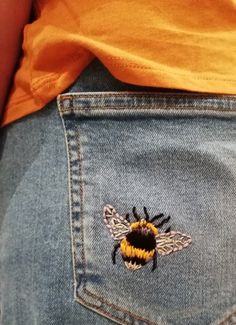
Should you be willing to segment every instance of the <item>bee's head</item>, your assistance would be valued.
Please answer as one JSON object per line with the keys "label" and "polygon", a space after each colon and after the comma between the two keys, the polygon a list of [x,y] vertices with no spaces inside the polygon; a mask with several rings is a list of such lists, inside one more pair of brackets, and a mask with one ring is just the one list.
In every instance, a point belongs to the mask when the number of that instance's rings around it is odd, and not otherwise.
{"label": "bee's head", "polygon": [[131,223],[131,229],[134,230],[141,230],[141,231],[143,230],[148,232],[152,232],[155,236],[158,234],[158,230],[152,223],[145,220],[146,219],[142,219],[139,221]]}

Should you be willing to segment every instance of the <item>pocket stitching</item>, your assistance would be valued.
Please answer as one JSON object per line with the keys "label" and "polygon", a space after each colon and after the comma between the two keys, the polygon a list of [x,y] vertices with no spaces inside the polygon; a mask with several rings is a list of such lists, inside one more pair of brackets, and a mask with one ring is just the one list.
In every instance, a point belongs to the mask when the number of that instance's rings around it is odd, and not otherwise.
{"label": "pocket stitching", "polygon": [[227,316],[226,317],[226,318],[221,321],[218,325],[227,325],[228,321],[230,321],[230,319],[232,316],[236,316],[236,311],[233,311],[232,313]]}
{"label": "pocket stitching", "polygon": [[[80,137],[76,133],[78,142],[78,155],[79,159],[78,164],[79,172],[80,194],[80,216],[81,234],[81,238],[82,248],[81,252],[83,279],[82,278],[83,285],[80,283],[78,287],[81,287],[83,293],[88,295],[92,297],[96,297],[100,302],[105,304],[132,317],[132,318],[143,322],[149,325],[160,325],[160,324],[152,322],[132,313],[129,311],[121,308],[105,300],[104,297],[95,295],[86,289],[86,281],[87,283],[86,274],[86,262],[84,250],[84,235],[83,212],[83,197],[84,189],[83,191],[81,156],[81,152]],[[67,138],[67,132],[65,132],[66,141],[67,146],[68,158],[69,177],[70,181],[69,185],[70,197],[70,209],[71,229],[72,229],[71,233],[72,251],[73,263],[74,285],[74,298],[79,301],[84,302],[84,305],[95,309],[99,311],[104,315],[106,315],[115,320],[121,322],[125,325],[130,325],[134,322],[126,322],[125,320],[121,319],[114,315],[109,313],[101,307],[99,307],[88,302],[77,292],[77,288],[76,284],[79,282],[77,280],[78,276],[76,270],[75,264],[78,257],[75,255],[79,255],[75,248],[75,238],[74,233],[76,232],[75,227],[73,212],[73,205],[74,201],[73,196],[73,184],[71,164],[71,150],[73,150],[70,145],[70,143]],[[60,108],[63,103],[64,102],[60,102],[58,107],[60,112],[62,112]],[[61,114],[65,131],[66,131],[64,120]],[[74,135],[70,137],[73,139],[75,137]]]}
{"label": "pocket stitching", "polygon": [[[77,110],[84,111],[91,109],[98,110],[106,110],[107,107],[113,109],[135,109],[139,110],[144,109],[162,109],[171,110],[169,109],[178,110],[183,110],[194,109],[200,111],[208,110],[212,111],[225,112],[236,112],[236,108],[231,108],[221,109],[214,107],[215,106],[210,107],[203,103],[201,103],[201,107],[197,108],[190,103],[185,106],[178,106],[176,109],[176,102],[167,104],[164,100],[162,103],[151,103],[144,105],[136,103],[123,106],[118,103],[117,102],[115,106],[110,103],[107,104],[103,103],[102,107],[98,105],[92,105],[88,108],[82,107],[73,103],[73,109],[70,107],[64,109],[64,103],[63,106],[62,112],[68,111],[72,110],[73,111]],[[62,102],[65,100],[73,100],[73,98],[88,99],[88,100],[95,97],[97,99],[105,99],[110,96],[115,97],[120,97],[122,93],[111,92],[100,94],[102,93],[92,94],[87,93],[69,94],[62,94],[58,96],[58,100]],[[236,106],[236,96],[232,96],[222,95],[220,96],[207,94],[204,96],[197,94],[180,94],[172,93],[171,96],[181,100],[182,99],[190,97],[197,97],[191,99],[211,99],[232,100]],[[160,99],[169,98],[171,93],[161,93],[163,96],[163,98],[160,97],[160,93],[153,93],[151,92],[148,94],[145,93],[123,92],[123,95],[129,97],[130,94],[132,94],[136,97],[154,97],[159,96]],[[216,106],[220,105],[219,102]],[[231,103],[227,103],[228,105]]]}
{"label": "pocket stitching", "polygon": [[[133,109],[140,110],[144,109],[145,110],[173,110],[177,111],[180,110],[187,110],[206,111],[225,112],[236,112],[236,108],[235,110],[230,109],[220,110],[216,108],[210,107],[207,108],[207,110],[203,108],[197,108],[193,106],[183,107],[173,108],[165,107],[152,107],[152,105],[151,104],[147,105],[143,105],[139,107],[138,103],[137,105],[129,105],[129,107],[125,106],[118,106],[120,107],[108,105],[104,105],[102,106],[106,108],[102,108],[98,106],[96,108],[96,106],[85,108],[77,107],[79,108],[74,107],[76,108],[73,107],[73,109],[69,108],[62,110],[62,112],[79,111],[99,110],[106,110],[107,106],[108,107],[115,110],[129,110]],[[158,105],[159,104],[155,105],[158,106]]]}

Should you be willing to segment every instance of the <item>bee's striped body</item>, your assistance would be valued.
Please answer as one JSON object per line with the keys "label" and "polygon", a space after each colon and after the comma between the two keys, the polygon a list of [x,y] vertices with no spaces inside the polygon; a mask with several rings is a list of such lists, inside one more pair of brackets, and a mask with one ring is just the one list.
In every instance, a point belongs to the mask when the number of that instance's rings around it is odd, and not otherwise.
{"label": "bee's striped body", "polygon": [[152,259],[155,253],[156,245],[156,240],[155,236],[158,234],[158,230],[152,223],[148,223],[145,219],[139,220],[141,221],[131,223],[130,228],[131,226],[131,232],[127,234],[127,236],[123,239],[120,244],[120,249],[122,257],[125,262],[126,266],[130,269],[136,269],[140,268],[144,265],[150,260]]}

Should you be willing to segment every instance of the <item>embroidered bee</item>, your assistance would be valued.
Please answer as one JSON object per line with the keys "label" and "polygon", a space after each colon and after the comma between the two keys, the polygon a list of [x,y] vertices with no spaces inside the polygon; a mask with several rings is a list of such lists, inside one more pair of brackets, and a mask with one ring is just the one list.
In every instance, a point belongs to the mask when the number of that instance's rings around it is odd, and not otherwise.
{"label": "embroidered bee", "polygon": [[145,218],[142,218],[138,215],[135,206],[132,211],[135,221],[131,222],[129,218],[129,213],[127,213],[125,217],[121,216],[116,212],[115,208],[110,205],[106,205],[104,208],[104,221],[107,227],[110,231],[113,239],[118,242],[114,246],[112,253],[112,258],[113,264],[116,264],[116,254],[119,249],[126,266],[129,270],[135,270],[139,269],[151,260],[153,261],[152,272],[157,268],[157,256],[159,255],[163,256],[175,252],[179,251],[188,246],[191,242],[191,238],[189,235],[183,234],[177,231],[171,231],[171,227],[168,227],[164,232],[160,232],[159,229],[170,220],[170,216],[163,219],[157,225],[153,222],[165,216],[162,213],[154,216],[151,220],[145,206],[144,208]]}

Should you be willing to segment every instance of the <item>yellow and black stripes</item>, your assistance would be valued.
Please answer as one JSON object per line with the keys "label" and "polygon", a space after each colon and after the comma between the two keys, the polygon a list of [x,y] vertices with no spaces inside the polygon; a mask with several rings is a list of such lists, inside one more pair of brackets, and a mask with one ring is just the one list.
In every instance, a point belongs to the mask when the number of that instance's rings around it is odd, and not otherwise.
{"label": "yellow and black stripes", "polygon": [[146,250],[141,248],[137,248],[129,243],[127,239],[125,238],[121,241],[120,246],[120,248],[122,256],[123,256],[130,259],[130,260],[133,259],[137,258],[137,259],[146,261],[147,262],[152,258],[155,252],[155,248],[149,251]]}
{"label": "yellow and black stripes", "polygon": [[156,256],[156,241],[155,237],[158,233],[158,229],[151,223],[143,219],[139,221],[130,224],[131,231],[120,243],[120,249],[123,260],[126,262],[126,266],[131,269],[136,269],[144,265]]}

